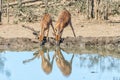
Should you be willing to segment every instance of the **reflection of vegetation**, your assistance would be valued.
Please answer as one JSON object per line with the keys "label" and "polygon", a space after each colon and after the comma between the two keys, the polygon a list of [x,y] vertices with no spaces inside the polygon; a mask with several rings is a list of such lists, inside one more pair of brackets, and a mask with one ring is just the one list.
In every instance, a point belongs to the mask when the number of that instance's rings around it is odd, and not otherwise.
{"label": "reflection of vegetation", "polygon": [[64,47],[63,50],[64,51],[68,53],[76,53],[80,54],[87,53],[91,54],[95,53],[99,54],[103,56],[111,56],[115,58],[120,58],[120,48],[118,47],[110,48],[110,46],[108,45],[104,45],[106,46],[92,46],[78,47],[71,47],[73,48],[69,47]]}
{"label": "reflection of vegetation", "polygon": [[5,69],[5,62],[6,58],[1,55],[3,54],[0,54],[0,74],[5,75],[8,79],[11,75],[10,71]]}
{"label": "reflection of vegetation", "polygon": [[104,57],[106,56],[96,55],[98,54],[95,55],[91,54],[93,55],[89,54],[82,54],[84,55],[80,55],[80,67],[85,67],[85,66],[89,68],[92,68],[96,66],[100,67],[101,72],[102,71],[107,70],[118,70],[116,71],[120,72],[120,68],[119,70],[120,65],[119,61],[120,61],[119,59],[110,57],[108,56]]}
{"label": "reflection of vegetation", "polygon": [[0,72],[3,72],[5,59],[3,59],[5,58],[0,55]]}

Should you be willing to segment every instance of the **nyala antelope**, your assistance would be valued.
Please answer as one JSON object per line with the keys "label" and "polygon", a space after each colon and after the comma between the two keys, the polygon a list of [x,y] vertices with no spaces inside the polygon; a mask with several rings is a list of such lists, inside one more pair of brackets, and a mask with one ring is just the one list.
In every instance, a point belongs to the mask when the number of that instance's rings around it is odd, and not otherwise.
{"label": "nyala antelope", "polygon": [[52,57],[52,61],[50,61],[49,50],[48,48],[45,56],[45,52],[44,49],[41,49],[39,52],[40,55],[42,59],[42,62],[41,66],[43,70],[46,74],[50,74],[52,71],[53,64],[54,58],[55,57]]}
{"label": "nyala antelope", "polygon": [[56,44],[59,45],[61,38],[64,28],[68,26],[69,24],[71,28],[74,35],[74,37],[76,37],[72,24],[71,19],[71,15],[68,10],[64,9],[60,14],[56,23],[55,27],[55,31],[56,35],[55,33]]}
{"label": "nyala antelope", "polygon": [[[36,59],[36,58],[40,58],[40,56],[42,61],[41,66],[43,70],[46,74],[50,74],[52,71],[53,63],[54,59],[54,55],[50,60],[49,51],[49,49],[41,47],[40,48],[40,49],[33,54],[35,56],[29,59],[27,59],[23,61],[24,64],[32,61]],[[45,56],[45,54],[46,54],[46,55]]]}
{"label": "nyala antelope", "polygon": [[68,61],[66,60],[63,55],[59,47],[56,47],[55,52],[56,63],[58,67],[61,71],[63,74],[63,75],[68,76],[71,74],[72,68],[72,63],[74,56],[73,54],[70,61]]}
{"label": "nyala antelope", "polygon": [[51,14],[45,13],[42,19],[40,25],[41,23],[40,27],[40,31],[39,40],[41,45],[43,41],[43,39],[46,33],[47,42],[49,40],[48,37],[50,25],[51,25],[54,32],[55,34],[54,28],[52,23],[52,19],[50,15]]}

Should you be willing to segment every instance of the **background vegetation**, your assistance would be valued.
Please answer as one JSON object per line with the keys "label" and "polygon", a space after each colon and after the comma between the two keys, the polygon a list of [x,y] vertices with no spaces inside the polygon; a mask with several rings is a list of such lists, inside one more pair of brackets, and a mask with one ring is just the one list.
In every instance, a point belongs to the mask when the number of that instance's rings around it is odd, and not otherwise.
{"label": "background vegetation", "polygon": [[[53,14],[53,19],[57,14],[58,16],[58,11],[59,11],[64,8],[66,8],[72,12],[72,13],[84,15],[87,16],[84,18],[88,19],[103,20],[108,20],[110,15],[111,16],[120,15],[120,0],[1,0],[3,1],[2,8],[2,15],[3,17],[7,17],[9,19],[10,16],[14,17],[14,23],[23,22],[34,22],[39,21],[39,20],[41,17],[43,13],[48,12],[52,14]],[[8,21],[9,23],[9,20]]]}

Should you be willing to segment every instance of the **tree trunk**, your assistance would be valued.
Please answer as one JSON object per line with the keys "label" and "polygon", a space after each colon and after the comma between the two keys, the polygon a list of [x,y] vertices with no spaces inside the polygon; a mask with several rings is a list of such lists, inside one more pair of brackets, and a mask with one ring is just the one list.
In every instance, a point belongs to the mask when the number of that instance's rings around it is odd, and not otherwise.
{"label": "tree trunk", "polygon": [[102,20],[102,16],[103,8],[103,0],[99,0],[98,5],[98,20]]}
{"label": "tree trunk", "polygon": [[98,1],[96,0],[94,0],[94,17],[96,21],[98,18]]}
{"label": "tree trunk", "polygon": [[94,13],[95,15],[94,9],[95,11],[94,7],[95,8],[94,0],[87,0],[86,4],[87,6],[86,12],[87,14],[87,18],[90,19],[95,17],[95,16]]}
{"label": "tree trunk", "polygon": [[104,20],[108,20],[108,11],[109,5],[109,1],[106,1],[105,8],[104,19]]}
{"label": "tree trunk", "polygon": [[7,0],[7,23],[9,23],[9,1]]}
{"label": "tree trunk", "polygon": [[94,13],[95,15],[94,10],[94,6],[95,8],[94,1],[95,0],[91,0],[91,18],[94,18]]}
{"label": "tree trunk", "polygon": [[86,4],[87,6],[86,11],[87,15],[87,19],[89,19],[89,9],[88,11],[89,7],[89,0],[87,0]]}
{"label": "tree trunk", "polygon": [[0,25],[2,21],[2,0],[0,0]]}
{"label": "tree trunk", "polygon": [[22,0],[17,0],[18,2],[18,10],[16,20],[17,18],[17,23],[19,20],[19,15],[21,14],[22,8]]}
{"label": "tree trunk", "polygon": [[45,13],[48,13],[48,0],[44,0],[45,8]]}
{"label": "tree trunk", "polygon": [[108,17],[109,5],[110,7],[109,2],[110,4],[109,0],[105,1],[107,0],[91,0],[91,18],[94,18],[96,20],[103,20],[101,19],[106,20],[108,20]]}
{"label": "tree trunk", "polygon": [[92,18],[90,16],[90,0],[87,0],[87,4],[86,2],[87,7],[86,11],[87,15],[87,19],[88,19]]}

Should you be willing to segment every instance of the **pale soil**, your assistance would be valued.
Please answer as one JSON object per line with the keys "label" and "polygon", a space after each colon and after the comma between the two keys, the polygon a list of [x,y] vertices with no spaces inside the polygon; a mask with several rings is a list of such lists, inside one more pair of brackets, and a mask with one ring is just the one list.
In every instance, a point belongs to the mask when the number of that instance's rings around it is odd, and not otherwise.
{"label": "pale soil", "polygon": [[[79,16],[74,16],[73,18],[72,16],[72,21],[75,32],[75,33],[77,36],[90,37],[98,37],[107,36],[105,37],[114,36],[120,36],[120,16],[119,16],[115,18],[110,18],[115,22],[117,21],[117,23],[110,23],[94,21],[87,21],[82,19],[85,17]],[[37,23],[28,23],[12,24],[6,24],[5,20],[3,23],[3,25],[0,25],[0,37],[9,38],[24,37],[31,38],[35,38],[34,34],[33,36],[33,31],[30,30],[22,27],[21,25],[23,25],[23,24],[30,27],[34,28],[36,31],[40,31],[40,25],[37,21]],[[69,26],[65,28],[63,33],[63,37],[72,36],[73,36],[71,28]],[[49,33],[50,37],[54,36],[52,34],[52,28],[50,28],[50,33],[49,31],[50,35]],[[54,22],[53,22],[54,24],[56,23]]]}

